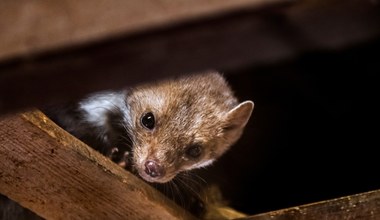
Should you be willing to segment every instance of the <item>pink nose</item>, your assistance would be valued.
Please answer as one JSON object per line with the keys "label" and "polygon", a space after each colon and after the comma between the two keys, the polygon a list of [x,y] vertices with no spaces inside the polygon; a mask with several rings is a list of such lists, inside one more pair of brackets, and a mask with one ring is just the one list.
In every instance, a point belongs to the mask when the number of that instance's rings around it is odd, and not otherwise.
{"label": "pink nose", "polygon": [[145,173],[154,178],[161,177],[165,174],[165,173],[164,169],[155,161],[149,160],[145,162]]}

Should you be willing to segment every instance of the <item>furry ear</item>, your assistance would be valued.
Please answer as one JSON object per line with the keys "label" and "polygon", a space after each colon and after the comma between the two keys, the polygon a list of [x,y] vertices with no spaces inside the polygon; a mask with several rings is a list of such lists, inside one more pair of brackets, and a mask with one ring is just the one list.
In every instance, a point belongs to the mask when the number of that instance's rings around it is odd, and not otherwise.
{"label": "furry ear", "polygon": [[236,142],[240,137],[252,113],[254,107],[254,103],[251,101],[246,101],[241,103],[227,113],[224,123],[225,123],[223,128],[224,138],[228,143],[232,144]]}

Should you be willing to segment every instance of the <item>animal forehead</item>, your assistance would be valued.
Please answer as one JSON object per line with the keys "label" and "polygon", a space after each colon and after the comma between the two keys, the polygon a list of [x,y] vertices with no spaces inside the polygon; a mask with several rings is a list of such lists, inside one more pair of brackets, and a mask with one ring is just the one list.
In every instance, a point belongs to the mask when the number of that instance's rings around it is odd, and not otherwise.
{"label": "animal forehead", "polygon": [[[173,136],[176,135],[175,139],[181,138],[185,141],[189,143],[196,142],[197,139],[202,140],[206,137],[214,134],[218,129],[220,125],[218,115],[206,111],[206,113],[192,110],[186,112],[182,112],[180,111],[172,111],[168,114],[158,115],[158,119],[160,128],[157,132],[165,132],[163,133],[171,132]],[[170,138],[174,138],[171,135]]]}
{"label": "animal forehead", "polygon": [[209,97],[203,94],[195,94],[191,92],[185,93],[187,92],[178,91],[174,92],[158,90],[156,91],[149,90],[151,91],[146,91],[135,96],[135,101],[141,108],[146,109],[148,108],[153,110],[157,110],[181,114],[188,111],[198,111],[199,108],[205,107],[208,103],[212,102]]}
{"label": "animal forehead", "polygon": [[203,91],[197,86],[181,83],[180,86],[174,86],[174,83],[165,83],[149,87],[142,87],[134,92],[132,96],[133,103],[131,103],[132,108],[135,108],[140,115],[143,112],[152,111],[157,118],[161,123],[179,125],[182,127],[196,126],[194,127],[200,126],[204,120],[212,120],[207,123],[209,123],[216,118],[220,117],[230,109],[235,102],[235,98],[231,95],[229,90],[223,91],[211,89],[212,85],[208,86],[207,91]]}

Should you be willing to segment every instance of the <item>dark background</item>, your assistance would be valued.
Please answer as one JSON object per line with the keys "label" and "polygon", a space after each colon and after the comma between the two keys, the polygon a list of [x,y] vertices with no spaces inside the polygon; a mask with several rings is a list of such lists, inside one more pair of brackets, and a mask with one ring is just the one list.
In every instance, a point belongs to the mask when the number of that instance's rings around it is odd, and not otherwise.
{"label": "dark background", "polygon": [[[208,183],[217,182],[226,198],[234,208],[252,214],[344,196],[380,188],[380,178],[378,174],[378,155],[376,151],[378,146],[378,83],[380,38],[366,43],[362,41],[378,36],[379,1],[340,0],[320,1],[289,1],[296,4],[278,6],[265,10],[239,12],[221,19],[213,18],[165,27],[130,36],[111,37],[95,44],[88,42],[73,48],[69,47],[46,54],[29,51],[13,62],[1,63],[0,86],[2,96],[0,110],[4,113],[62,98],[70,98],[103,88],[116,88],[124,83],[127,70],[129,84],[166,77],[171,72],[200,70],[212,66],[244,66],[250,60],[254,66],[232,71],[223,70],[240,100],[251,99],[256,105],[253,115],[241,140],[213,166],[204,170]],[[286,62],[256,66],[262,62],[275,59],[282,59],[304,50],[309,50]],[[34,44],[33,39],[38,40],[38,31],[22,37],[20,43]],[[350,43],[361,42],[356,45],[346,45]],[[336,47],[342,50],[327,50]],[[320,51],[309,51],[313,47]],[[20,28],[16,25],[16,34]]]}
{"label": "dark background", "polygon": [[296,59],[281,63],[249,68],[233,72],[224,72],[240,100],[252,100],[256,103],[253,115],[240,141],[214,165],[206,170],[208,183],[217,182],[232,207],[249,214],[254,214],[368,191],[380,188],[378,142],[379,108],[379,85],[378,76],[380,72],[379,61],[380,39],[341,50],[331,51],[311,51],[300,55]]}
{"label": "dark background", "polygon": [[[369,191],[380,188],[379,166],[380,162],[377,149],[380,145],[378,139],[379,109],[378,105],[379,95],[379,83],[378,76],[380,72],[379,63],[380,39],[339,50],[329,51],[310,51],[286,62],[258,66],[232,71],[222,70],[241,101],[252,100],[256,103],[253,115],[242,137],[236,145],[212,166],[202,170],[199,174],[210,185],[216,182],[230,206],[248,214],[255,214]],[[29,212],[16,207],[19,213],[31,218]],[[7,201],[5,197],[0,197],[0,203]]]}

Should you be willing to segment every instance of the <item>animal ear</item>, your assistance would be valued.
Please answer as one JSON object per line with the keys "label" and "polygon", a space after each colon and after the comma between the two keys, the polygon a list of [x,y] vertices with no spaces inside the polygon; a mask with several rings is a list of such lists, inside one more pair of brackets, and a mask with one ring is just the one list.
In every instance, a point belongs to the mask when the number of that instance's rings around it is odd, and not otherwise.
{"label": "animal ear", "polygon": [[254,107],[254,103],[251,101],[246,101],[241,103],[227,113],[224,123],[223,131],[223,135],[226,141],[231,144],[235,143],[240,137],[252,113]]}

